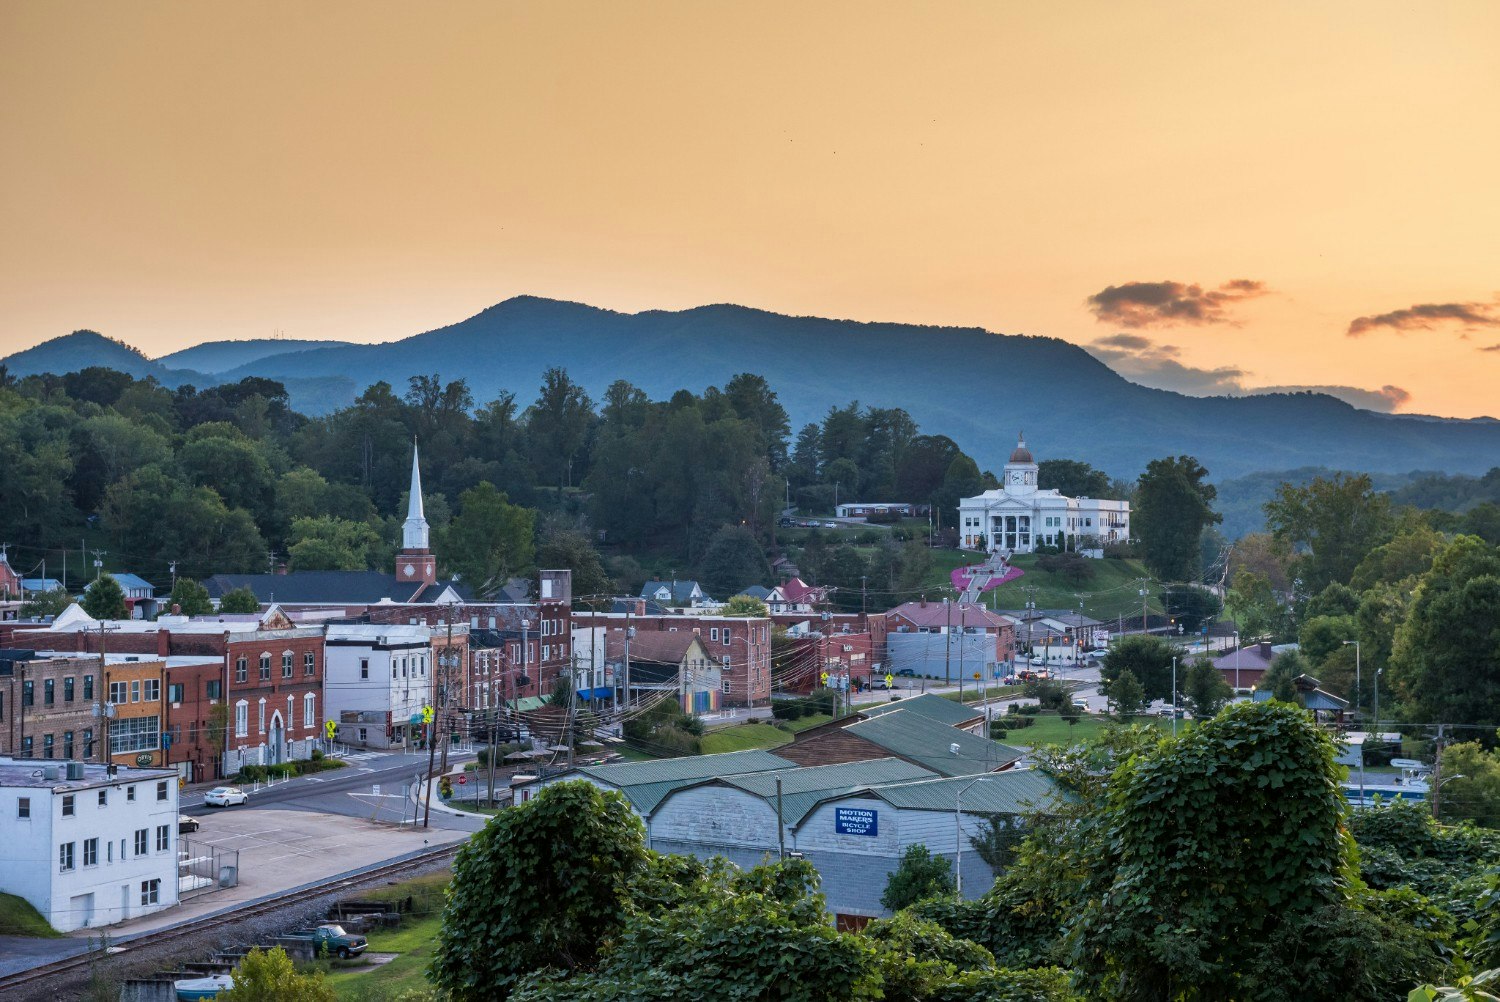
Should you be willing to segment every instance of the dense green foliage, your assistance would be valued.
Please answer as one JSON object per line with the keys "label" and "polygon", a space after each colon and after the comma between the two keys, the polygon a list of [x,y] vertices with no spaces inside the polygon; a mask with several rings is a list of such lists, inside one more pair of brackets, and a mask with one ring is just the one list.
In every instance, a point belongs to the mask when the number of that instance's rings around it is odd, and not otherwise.
{"label": "dense green foliage", "polygon": [[91,583],[85,591],[81,605],[84,611],[96,619],[121,619],[129,616],[123,589],[114,576],[108,573],[103,573]]}
{"label": "dense green foliage", "polygon": [[219,993],[217,998],[226,1002],[336,1002],[337,995],[325,982],[323,972],[304,973],[298,972],[283,948],[275,947],[268,951],[253,947],[234,970],[232,988]]}
{"label": "dense green foliage", "polygon": [[1167,581],[1188,581],[1196,578],[1200,562],[1199,541],[1204,530],[1221,519],[1211,506],[1216,494],[1214,486],[1206,482],[1208,471],[1190,455],[1153,460],[1140,477],[1134,500],[1133,529],[1139,541],[1145,563],[1159,579]]}
{"label": "dense green foliage", "polygon": [[583,781],[552,785],[538,797],[496,816],[459,851],[432,972],[433,982],[459,999],[505,999],[530,973],[551,970],[569,971],[592,965],[603,941],[620,927],[627,898],[627,885],[645,860],[644,829],[623,797]]}
{"label": "dense green foliage", "polygon": [[1137,634],[1124,637],[1112,643],[1100,669],[1101,681],[1108,687],[1125,672],[1132,674],[1142,689],[1146,700],[1172,699],[1173,659],[1178,661],[1177,684],[1180,691],[1185,680],[1187,668],[1185,650],[1172,642],[1152,635]]}
{"label": "dense green foliage", "polygon": [[890,873],[881,897],[882,906],[897,911],[917,902],[932,897],[954,894],[953,865],[942,857],[934,857],[924,844],[912,844],[904,851],[896,869]]}

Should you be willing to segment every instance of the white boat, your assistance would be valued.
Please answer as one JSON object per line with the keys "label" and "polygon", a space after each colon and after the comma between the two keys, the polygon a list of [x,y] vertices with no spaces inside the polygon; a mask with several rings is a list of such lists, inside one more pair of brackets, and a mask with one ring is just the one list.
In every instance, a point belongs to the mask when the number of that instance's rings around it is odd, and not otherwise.
{"label": "white boat", "polygon": [[1391,764],[1401,766],[1401,776],[1382,774],[1375,776],[1367,776],[1363,784],[1359,782],[1357,771],[1352,770],[1350,779],[1342,784],[1345,795],[1354,807],[1372,807],[1382,803],[1387,804],[1395,800],[1408,800],[1425,801],[1430,794],[1429,768],[1416,760],[1394,759]]}
{"label": "white boat", "polygon": [[176,980],[173,984],[177,999],[181,1002],[192,1002],[196,1000],[215,999],[221,991],[225,991],[233,986],[232,976],[220,974],[199,978]]}

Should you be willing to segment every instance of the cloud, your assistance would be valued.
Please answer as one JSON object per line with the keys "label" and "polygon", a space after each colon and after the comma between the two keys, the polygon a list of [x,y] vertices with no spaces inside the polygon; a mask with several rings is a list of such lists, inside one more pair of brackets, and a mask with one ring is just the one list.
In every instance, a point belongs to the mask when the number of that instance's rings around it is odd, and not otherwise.
{"label": "cloud", "polygon": [[1140,335],[1116,334],[1099,339],[1084,347],[1093,355],[1130,380],[1153,388],[1170,390],[1196,396],[1217,395],[1235,395],[1242,391],[1241,379],[1248,373],[1239,368],[1227,366],[1208,369],[1189,366],[1179,361],[1180,349],[1173,345],[1158,345]]}
{"label": "cloud", "polygon": [[1145,386],[1196,396],[1238,396],[1277,393],[1316,393],[1328,395],[1361,409],[1389,413],[1409,402],[1411,394],[1400,386],[1388,385],[1375,389],[1336,385],[1287,385],[1250,388],[1244,384],[1251,372],[1235,366],[1204,368],[1187,365],[1180,360],[1181,348],[1170,344],[1158,344],[1143,335],[1117,333],[1096,339],[1084,348],[1125,378]]}
{"label": "cloud", "polygon": [[1357,337],[1382,326],[1400,332],[1412,330],[1430,330],[1440,325],[1455,323],[1466,329],[1500,326],[1500,316],[1494,303],[1470,302],[1466,303],[1439,303],[1419,304],[1385,313],[1358,317],[1349,324],[1347,336]]}
{"label": "cloud", "polygon": [[1500,343],[1479,348],[1478,351],[1489,352],[1500,352]]}
{"label": "cloud", "polygon": [[1236,323],[1228,314],[1228,307],[1237,302],[1265,294],[1268,290],[1263,282],[1237,278],[1214,289],[1205,290],[1202,286],[1171,281],[1151,282],[1130,282],[1117,286],[1110,286],[1088,298],[1086,302],[1099,321],[1133,329],[1182,325],[1199,326]]}
{"label": "cloud", "polygon": [[1392,413],[1411,400],[1411,394],[1404,388],[1388,384],[1378,389],[1369,389],[1338,385],[1295,385],[1258,387],[1244,391],[1249,395],[1261,395],[1277,393],[1299,393],[1308,392],[1325,394],[1341,400],[1357,408],[1386,413]]}

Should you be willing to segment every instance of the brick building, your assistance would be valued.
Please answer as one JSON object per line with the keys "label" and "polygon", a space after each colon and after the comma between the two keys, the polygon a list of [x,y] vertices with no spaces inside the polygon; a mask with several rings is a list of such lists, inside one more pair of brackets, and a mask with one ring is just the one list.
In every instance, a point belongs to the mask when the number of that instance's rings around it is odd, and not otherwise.
{"label": "brick building", "polygon": [[579,629],[603,628],[607,645],[633,627],[639,636],[642,632],[678,632],[696,634],[709,657],[718,663],[723,686],[722,703],[727,706],[736,707],[769,705],[772,684],[771,658],[772,620],[767,617],[735,617],[701,614],[638,615],[634,611],[603,613],[576,611],[572,617],[572,624]]}
{"label": "brick building", "polygon": [[94,703],[100,699],[101,668],[96,657],[38,655],[34,649],[0,651],[0,752],[20,758],[59,759],[93,759],[102,754],[102,745],[95,739],[101,730]]}

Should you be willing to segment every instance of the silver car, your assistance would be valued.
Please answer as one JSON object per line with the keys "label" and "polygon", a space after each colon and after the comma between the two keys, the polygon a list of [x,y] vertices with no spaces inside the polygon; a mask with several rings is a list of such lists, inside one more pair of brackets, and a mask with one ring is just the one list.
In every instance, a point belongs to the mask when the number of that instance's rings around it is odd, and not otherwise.
{"label": "silver car", "polygon": [[204,799],[205,805],[225,807],[248,802],[248,796],[242,789],[226,786],[221,786],[208,791]]}

